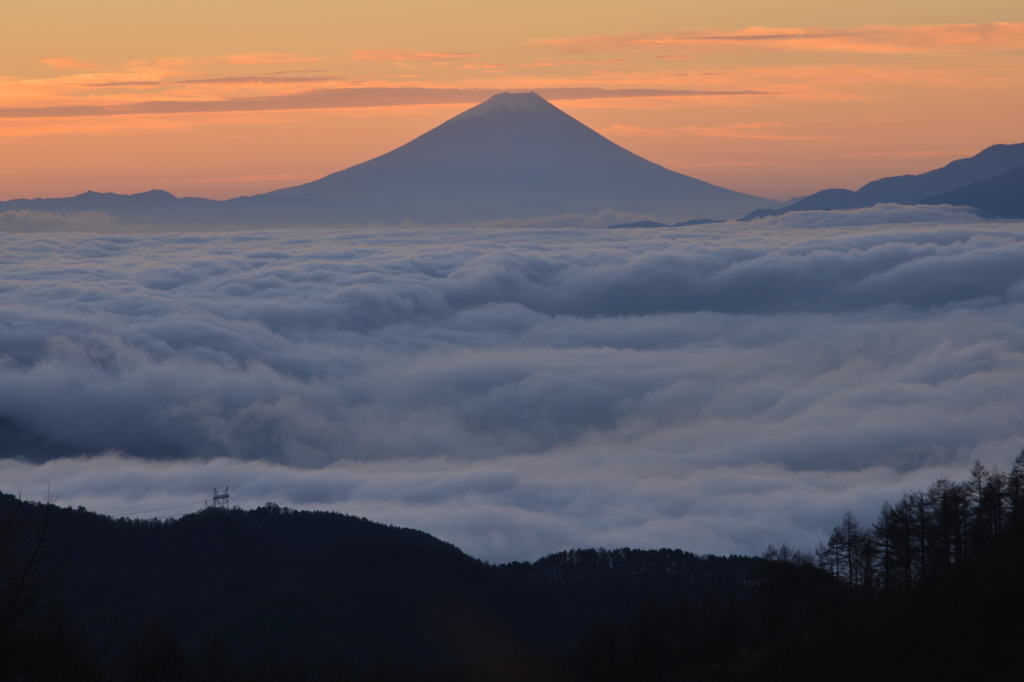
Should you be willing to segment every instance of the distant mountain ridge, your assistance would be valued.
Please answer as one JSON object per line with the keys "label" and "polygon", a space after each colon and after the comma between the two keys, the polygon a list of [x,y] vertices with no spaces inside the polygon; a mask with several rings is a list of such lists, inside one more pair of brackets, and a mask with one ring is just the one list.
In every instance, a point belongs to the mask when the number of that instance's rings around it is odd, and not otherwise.
{"label": "distant mountain ridge", "polygon": [[[782,208],[763,208],[744,216],[741,220],[749,220],[797,211],[820,210],[843,210],[870,207],[880,203],[891,203],[908,205],[919,204],[951,203],[982,208],[969,203],[959,203],[966,200],[967,195],[952,195],[953,190],[994,178],[1024,165],[1024,143],[993,145],[969,158],[955,160],[943,167],[917,175],[908,175],[889,177],[870,182],[855,191],[840,189],[828,189],[817,192]],[[936,201],[939,195],[960,196],[959,200]]]}
{"label": "distant mountain ridge", "polygon": [[89,191],[72,197],[48,199],[22,199],[0,202],[0,213],[7,211],[27,211],[46,212],[66,216],[90,212],[104,213],[119,224],[158,227],[211,228],[222,227],[256,227],[388,223],[401,223],[409,219],[408,215],[388,208],[369,205],[354,206],[335,203],[314,195],[290,196],[256,195],[221,201],[194,197],[177,197],[163,190],[150,191],[128,195]]}
{"label": "distant mountain ridge", "polygon": [[722,220],[708,219],[692,219],[673,224],[669,224],[648,220],[617,224],[609,226],[608,229],[645,228],[674,227],[686,227],[726,222]]}
{"label": "distant mountain ridge", "polygon": [[1024,218],[1024,164],[995,177],[975,182],[948,192],[927,198],[919,203],[928,204],[944,204],[973,207],[990,216],[1002,218]]}
{"label": "distant mountain ridge", "polygon": [[309,183],[228,201],[177,197],[160,190],[127,195],[87,192],[73,197],[53,199],[23,199],[0,202],[0,212],[25,210],[65,215],[89,211],[103,212],[119,223],[155,226],[234,226],[378,224],[452,224],[574,215],[597,215],[604,211],[640,216],[653,216],[669,224],[680,220],[736,218],[758,207],[776,207],[777,202],[729,190],[664,168],[620,147],[532,92],[498,94],[388,153]]}

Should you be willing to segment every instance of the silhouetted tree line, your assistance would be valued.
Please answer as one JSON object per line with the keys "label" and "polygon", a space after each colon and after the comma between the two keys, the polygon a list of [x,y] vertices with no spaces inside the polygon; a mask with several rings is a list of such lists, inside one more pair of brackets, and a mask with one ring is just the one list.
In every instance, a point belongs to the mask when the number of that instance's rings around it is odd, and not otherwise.
{"label": "silhouetted tree line", "polygon": [[945,573],[953,566],[977,560],[985,555],[1003,534],[1011,520],[1021,518],[1024,511],[1024,452],[1009,472],[989,471],[978,461],[971,467],[969,480],[957,483],[943,478],[932,484],[927,491],[907,493],[897,504],[884,504],[878,518],[870,528],[864,528],[848,511],[827,542],[815,551],[816,564],[853,589],[904,590]]}
{"label": "silhouetted tree line", "polygon": [[936,481],[924,492],[909,492],[895,504],[884,504],[875,523],[865,528],[847,511],[826,542],[810,553],[768,546],[753,572],[747,598],[722,601],[709,594],[703,601],[648,602],[625,624],[608,623],[592,629],[575,648],[564,668],[568,677],[581,682],[671,680],[1014,680],[1024,679],[1024,451],[1009,472],[991,471],[976,461],[966,482]]}
{"label": "silhouetted tree line", "polygon": [[691,553],[676,549],[640,550],[622,548],[613,550],[599,549],[574,549],[555,553],[532,562],[513,562],[501,565],[499,569],[511,575],[520,574],[531,587],[562,586],[574,583],[592,583],[596,581],[659,581],[667,578],[680,584],[691,583],[733,585],[735,557],[705,556],[696,561],[697,557]]}

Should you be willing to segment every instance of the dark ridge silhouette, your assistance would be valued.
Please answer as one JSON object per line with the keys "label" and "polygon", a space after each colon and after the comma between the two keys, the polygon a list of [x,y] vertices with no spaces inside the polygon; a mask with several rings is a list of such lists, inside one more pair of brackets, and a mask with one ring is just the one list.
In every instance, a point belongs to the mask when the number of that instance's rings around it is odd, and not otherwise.
{"label": "dark ridge silhouette", "polygon": [[693,226],[725,222],[724,220],[708,219],[693,219],[685,221],[676,223],[671,227],[678,227]]}
{"label": "dark ridge silhouette", "polygon": [[609,226],[608,229],[644,228],[651,228],[666,227],[670,225],[660,222],[647,220],[617,224]]}
{"label": "dark ridge silhouette", "polygon": [[[122,651],[129,638],[155,619],[176,634],[186,651],[198,651],[214,634],[242,660],[254,660],[268,641],[284,652],[299,646],[319,658],[338,645],[359,665],[369,665],[377,652],[387,652],[391,659],[419,664],[451,662],[464,655],[468,640],[483,636],[497,646],[540,652],[568,649],[594,623],[623,621],[651,594],[669,600],[742,590],[754,560],[740,557],[700,557],[678,550],[577,550],[553,555],[532,563],[488,565],[423,532],[394,527],[336,513],[292,511],[269,504],[253,511],[209,509],[168,522],[115,519],[82,510],[59,510],[73,537],[65,569],[51,590],[72,618],[85,624],[98,642],[113,633],[115,650]],[[29,505],[3,495],[0,512],[15,509],[36,516],[53,506]]]}
{"label": "dark ridge silhouette", "polygon": [[784,214],[793,211],[824,210],[841,210],[871,207],[880,203],[891,203],[909,205],[921,203],[935,203],[927,199],[981,181],[993,178],[1024,164],[1024,143],[1010,145],[1000,144],[991,146],[972,157],[956,160],[941,168],[917,175],[907,175],[883,178],[869,183],[856,191],[841,189],[825,189],[781,208],[763,207],[744,216],[741,220],[746,221]]}
{"label": "dark ridge silhouette", "polygon": [[606,229],[644,228],[667,227],[683,227],[719,223],[725,221],[713,219],[693,219],[685,221],[670,224],[647,220],[613,225]]}
{"label": "dark ridge silhouette", "polygon": [[945,204],[972,207],[987,215],[1002,218],[1024,218],[1024,165],[990,179],[976,182],[949,192],[926,198],[920,204]]}

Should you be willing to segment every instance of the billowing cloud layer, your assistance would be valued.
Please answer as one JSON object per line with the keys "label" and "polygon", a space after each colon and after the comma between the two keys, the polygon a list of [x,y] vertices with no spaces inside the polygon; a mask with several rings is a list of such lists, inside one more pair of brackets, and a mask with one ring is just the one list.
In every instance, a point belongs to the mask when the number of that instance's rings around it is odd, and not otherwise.
{"label": "billowing cloud layer", "polygon": [[49,483],[69,502],[117,513],[192,503],[214,486],[229,484],[239,500],[338,509],[426,529],[490,559],[524,558],[578,545],[680,546],[699,551],[757,551],[769,541],[813,545],[847,507],[869,515],[882,500],[946,472],[957,476],[975,456],[1004,467],[1024,442],[1024,224],[984,222],[957,208],[880,207],[866,211],[794,214],[756,223],[658,229],[368,229],[131,236],[0,234],[0,435],[2,488],[33,496]]}

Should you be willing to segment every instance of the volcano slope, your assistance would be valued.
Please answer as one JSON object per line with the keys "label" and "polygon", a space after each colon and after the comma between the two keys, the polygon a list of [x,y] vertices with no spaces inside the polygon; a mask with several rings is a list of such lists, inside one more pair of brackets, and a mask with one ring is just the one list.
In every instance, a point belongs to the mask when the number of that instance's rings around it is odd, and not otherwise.
{"label": "volcano slope", "polygon": [[774,202],[725,189],[661,167],[619,146],[533,93],[500,93],[391,152],[310,183],[276,191],[264,196],[292,196],[311,195],[334,202],[363,217],[377,216],[428,223],[451,223],[512,218],[531,218],[571,213],[592,215],[608,209],[621,213],[650,215],[670,221],[699,218],[732,218]]}

